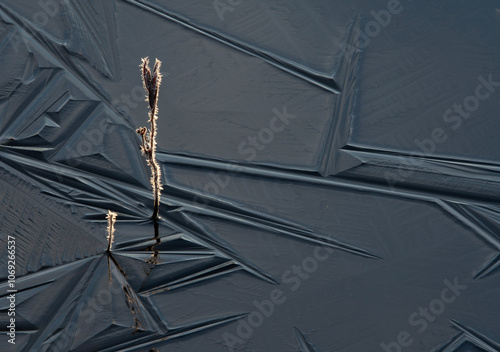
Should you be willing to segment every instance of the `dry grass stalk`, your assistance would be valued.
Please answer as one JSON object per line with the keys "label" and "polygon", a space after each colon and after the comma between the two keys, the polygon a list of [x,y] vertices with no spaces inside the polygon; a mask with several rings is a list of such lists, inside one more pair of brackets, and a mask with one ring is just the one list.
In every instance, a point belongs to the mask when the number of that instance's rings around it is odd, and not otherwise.
{"label": "dry grass stalk", "polygon": [[146,127],[141,127],[136,131],[142,138],[142,143],[141,148],[142,152],[146,157],[152,173],[151,182],[153,190],[154,200],[154,207],[152,217],[155,222],[158,218],[161,192],[162,188],[161,181],[161,172],[160,167],[156,159],[156,143],[157,124],[156,124],[158,109],[158,94],[162,76],[160,72],[161,62],[157,58],[152,73],[149,68],[149,60],[147,57],[142,59],[141,70],[143,81],[143,85],[146,92],[146,100],[149,105],[149,114],[150,130],[148,131]]}
{"label": "dry grass stalk", "polygon": [[114,239],[114,237],[115,227],[114,227],[117,215],[118,214],[109,210],[108,209],[108,213],[106,217],[108,224],[107,230],[108,232],[107,241],[108,239],[108,245],[107,252],[110,252]]}

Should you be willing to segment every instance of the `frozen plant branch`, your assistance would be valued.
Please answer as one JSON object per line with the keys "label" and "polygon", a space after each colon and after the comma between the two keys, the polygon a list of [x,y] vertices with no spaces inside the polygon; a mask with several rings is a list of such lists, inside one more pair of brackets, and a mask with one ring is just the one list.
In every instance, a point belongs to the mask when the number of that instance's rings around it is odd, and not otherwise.
{"label": "frozen plant branch", "polygon": [[152,217],[153,220],[158,220],[161,192],[162,188],[161,181],[161,172],[160,167],[156,159],[156,143],[157,124],[156,124],[158,109],[158,94],[162,76],[160,72],[161,61],[156,58],[153,72],[150,71],[149,64],[149,57],[143,58],[140,66],[143,80],[143,85],[146,92],[146,100],[149,105],[149,114],[150,130],[143,126],[135,131],[141,136],[141,151],[145,156],[152,172],[151,182],[153,190],[154,200],[154,207]]}
{"label": "frozen plant branch", "polygon": [[108,234],[107,238],[108,242],[107,252],[110,252],[111,249],[113,244],[114,238],[115,227],[114,226],[116,219],[117,215],[118,214],[109,210],[107,215],[106,218],[108,222],[108,226],[107,228]]}

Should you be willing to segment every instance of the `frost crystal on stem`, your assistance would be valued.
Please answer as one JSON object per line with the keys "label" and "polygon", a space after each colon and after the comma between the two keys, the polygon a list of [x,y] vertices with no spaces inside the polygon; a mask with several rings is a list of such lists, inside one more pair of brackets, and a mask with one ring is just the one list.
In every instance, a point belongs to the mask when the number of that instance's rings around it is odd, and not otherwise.
{"label": "frost crystal on stem", "polygon": [[160,72],[161,62],[157,58],[152,72],[150,71],[149,64],[149,58],[142,58],[141,70],[143,81],[143,85],[146,92],[146,100],[149,105],[149,113],[150,131],[145,126],[135,130],[142,137],[141,148],[142,153],[146,156],[148,164],[151,168],[152,177],[151,178],[151,184],[153,189],[154,201],[154,207],[152,217],[155,222],[158,218],[161,192],[162,188],[161,181],[161,172],[160,167],[156,159],[156,143],[157,124],[156,124],[158,109],[158,94],[162,76]]}
{"label": "frost crystal on stem", "polygon": [[114,238],[114,234],[115,230],[114,226],[116,219],[117,215],[118,214],[109,210],[107,215],[106,218],[108,222],[108,228],[107,226],[108,236],[107,235],[108,245],[107,250],[109,253],[111,249],[113,244]]}

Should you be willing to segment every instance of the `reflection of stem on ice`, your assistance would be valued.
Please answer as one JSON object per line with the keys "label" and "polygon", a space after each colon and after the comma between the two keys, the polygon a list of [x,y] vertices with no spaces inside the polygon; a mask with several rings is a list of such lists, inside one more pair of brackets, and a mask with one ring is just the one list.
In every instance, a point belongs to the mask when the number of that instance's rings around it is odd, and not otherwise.
{"label": "reflection of stem on ice", "polygon": [[146,250],[151,251],[153,251],[151,258],[146,262],[150,264],[151,264],[149,270],[146,274],[146,276],[149,276],[152,271],[154,267],[158,262],[159,256],[159,251],[155,250],[155,246],[161,243],[161,241],[159,235],[159,224],[157,220],[153,220],[154,222],[154,226],[155,236],[154,234],[155,243],[146,249]]}
{"label": "reflection of stem on ice", "polygon": [[134,328],[137,330],[144,330],[144,329],[140,321],[137,317],[137,314],[133,305],[133,301],[131,292],[129,290],[131,289],[127,286],[123,286],[123,289],[127,298],[127,304],[129,308],[133,315],[135,324]]}

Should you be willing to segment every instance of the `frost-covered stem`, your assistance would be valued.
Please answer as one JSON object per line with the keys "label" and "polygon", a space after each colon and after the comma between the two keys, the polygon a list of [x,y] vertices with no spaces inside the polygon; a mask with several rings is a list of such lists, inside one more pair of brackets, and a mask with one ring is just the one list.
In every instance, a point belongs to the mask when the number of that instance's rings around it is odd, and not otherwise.
{"label": "frost-covered stem", "polygon": [[107,229],[108,233],[107,240],[108,238],[108,243],[107,252],[110,252],[112,245],[114,241],[114,235],[115,229],[114,225],[116,220],[117,215],[118,214],[109,210],[107,215],[106,218],[108,221],[108,225]]}
{"label": "frost-covered stem", "polygon": [[146,100],[149,105],[149,112],[150,132],[144,127],[139,128],[136,132],[142,136],[141,150],[146,157],[152,173],[151,182],[153,190],[154,200],[154,207],[152,217],[155,222],[158,218],[160,203],[160,199],[162,187],[161,182],[161,172],[160,167],[156,159],[156,144],[157,122],[156,124],[158,109],[158,95],[162,77],[160,72],[161,62],[157,58],[156,60],[152,74],[149,68],[149,60],[147,57],[142,59],[141,69],[143,80],[143,85],[146,92]]}

